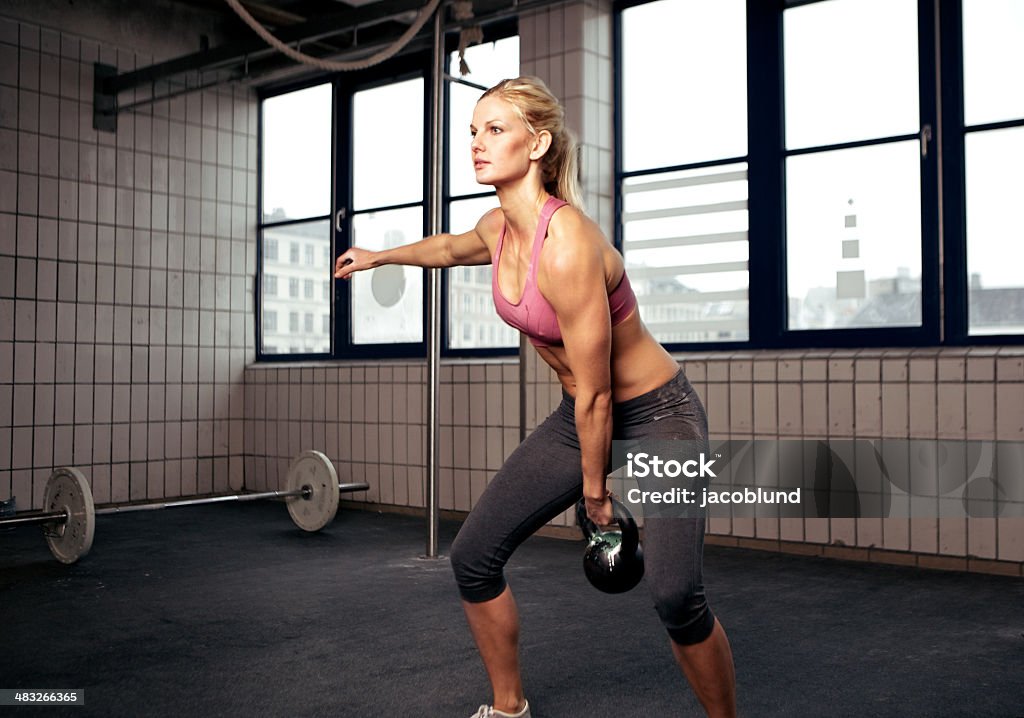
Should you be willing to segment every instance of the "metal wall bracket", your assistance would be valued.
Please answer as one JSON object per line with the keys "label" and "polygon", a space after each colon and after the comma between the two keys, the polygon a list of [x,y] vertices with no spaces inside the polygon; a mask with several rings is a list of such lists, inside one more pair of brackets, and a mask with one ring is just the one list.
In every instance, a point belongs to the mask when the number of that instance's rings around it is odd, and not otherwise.
{"label": "metal wall bracket", "polygon": [[94,63],[94,74],[93,85],[94,89],[93,102],[93,128],[100,131],[117,132],[117,92],[109,92],[106,87],[107,78],[117,77],[117,70],[115,66],[98,63]]}

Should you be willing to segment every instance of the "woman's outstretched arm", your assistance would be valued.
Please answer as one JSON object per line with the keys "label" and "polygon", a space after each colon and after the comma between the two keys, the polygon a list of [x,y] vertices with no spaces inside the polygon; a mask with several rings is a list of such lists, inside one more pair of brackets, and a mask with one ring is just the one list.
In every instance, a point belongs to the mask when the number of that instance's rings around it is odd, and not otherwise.
{"label": "woman's outstretched arm", "polygon": [[336,259],[335,278],[346,278],[355,272],[390,264],[410,265],[431,268],[486,264],[491,261],[490,251],[483,237],[495,220],[496,209],[483,216],[472,230],[459,234],[444,233],[427,237],[417,242],[381,251],[373,251],[352,247]]}

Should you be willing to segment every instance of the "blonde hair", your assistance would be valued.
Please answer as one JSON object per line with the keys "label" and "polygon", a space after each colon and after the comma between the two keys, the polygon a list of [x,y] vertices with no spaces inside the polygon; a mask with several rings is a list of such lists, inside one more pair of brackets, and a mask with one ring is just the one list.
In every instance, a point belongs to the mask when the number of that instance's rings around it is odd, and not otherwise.
{"label": "blonde hair", "polygon": [[565,124],[564,108],[541,79],[529,76],[522,76],[517,78],[503,80],[486,91],[481,97],[496,96],[510,103],[531,134],[537,135],[542,131],[548,131],[552,138],[550,148],[541,160],[542,180],[546,191],[579,209],[583,209],[582,196],[578,176],[578,145],[575,135]]}

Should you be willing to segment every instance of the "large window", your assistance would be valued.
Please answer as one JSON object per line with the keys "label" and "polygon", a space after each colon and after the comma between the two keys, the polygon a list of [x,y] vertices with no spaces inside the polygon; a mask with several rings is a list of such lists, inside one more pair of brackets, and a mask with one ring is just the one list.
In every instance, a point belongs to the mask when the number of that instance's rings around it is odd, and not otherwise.
{"label": "large window", "polygon": [[[419,241],[424,235],[424,80],[419,78],[356,92],[352,102],[353,148],[352,173],[352,244],[368,250],[381,250]],[[354,275],[351,281],[350,332],[354,345],[423,342],[423,270],[411,267],[391,265]]]}
{"label": "large window", "polygon": [[[326,83],[265,97],[261,117],[261,188],[259,309],[266,318],[261,324],[260,357],[281,353],[302,356],[422,356],[425,338],[424,272],[418,268],[390,265],[354,275],[349,283],[333,280],[334,258],[350,245],[376,251],[418,241],[424,236],[427,157],[427,57],[408,57],[359,75],[347,74]],[[511,37],[474,46],[465,54],[471,73],[465,80],[453,79],[460,73],[455,52],[446,85],[449,147],[445,170],[445,221],[452,232],[465,232],[497,201],[492,189],[475,184],[469,159],[469,127],[473,105],[485,87],[518,72],[518,38]],[[489,267],[480,272],[452,273],[447,277],[448,297],[447,347],[462,351],[512,352],[517,344],[515,333],[500,322],[489,302]]]}
{"label": "large window", "polygon": [[744,0],[661,0],[625,10],[621,16],[621,238],[622,250],[643,319],[657,339],[666,343],[745,341],[749,335],[746,29]]}
{"label": "large window", "polygon": [[784,58],[786,173],[786,280],[789,329],[828,329],[885,326],[921,326],[921,146],[920,128],[917,0],[832,0],[787,9],[784,14]]}
{"label": "large window", "polygon": [[672,0],[623,0],[617,19],[618,87],[617,183],[620,245],[640,300],[642,314],[658,338],[679,348],[697,344],[737,347],[911,345],[1018,341],[1024,330],[1024,246],[1014,211],[1024,191],[1024,101],[1024,3],[1014,0],[783,0],[779,2]]}

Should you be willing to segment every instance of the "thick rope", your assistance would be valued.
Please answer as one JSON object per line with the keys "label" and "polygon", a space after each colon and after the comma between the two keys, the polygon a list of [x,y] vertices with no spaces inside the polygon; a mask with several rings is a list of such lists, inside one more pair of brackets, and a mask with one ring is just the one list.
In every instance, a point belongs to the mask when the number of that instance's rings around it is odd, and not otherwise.
{"label": "thick rope", "polygon": [[460,68],[460,75],[464,77],[472,72],[465,60],[465,55],[466,51],[471,44],[480,44],[483,40],[483,32],[479,25],[476,25],[465,28],[460,31],[458,53]]}
{"label": "thick rope", "polygon": [[239,0],[226,0],[227,3],[247,25],[272,47],[295,61],[330,72],[345,72],[365,69],[385,61],[395,55],[411,41],[438,7],[441,0],[429,0],[428,4],[421,10],[410,27],[391,45],[365,59],[350,61],[332,61],[314,57],[298,51],[279,40],[246,11]]}
{"label": "thick rope", "polygon": [[[483,33],[480,25],[467,25],[460,31],[458,53],[460,68],[460,75],[464,77],[472,72],[465,60],[465,54],[468,47],[473,44],[480,44],[483,40]],[[458,22],[470,22],[474,17],[474,13],[472,0],[454,0],[452,7],[452,15],[454,20]]]}

